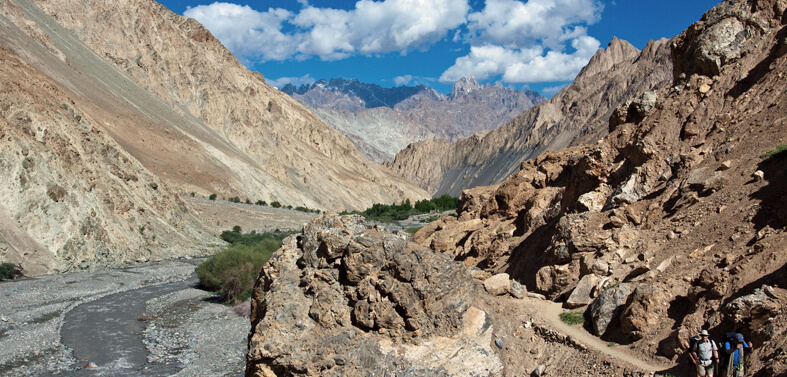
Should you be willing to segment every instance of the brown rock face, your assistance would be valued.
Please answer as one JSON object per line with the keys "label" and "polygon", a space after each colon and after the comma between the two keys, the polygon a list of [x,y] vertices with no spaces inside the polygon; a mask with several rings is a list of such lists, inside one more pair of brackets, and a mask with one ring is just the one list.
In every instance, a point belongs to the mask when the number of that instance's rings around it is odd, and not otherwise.
{"label": "brown rock face", "polygon": [[500,363],[491,351],[491,327],[484,312],[471,306],[474,295],[481,292],[479,285],[460,264],[451,261],[446,255],[435,253],[408,242],[405,234],[391,233],[382,228],[365,226],[361,217],[325,215],[308,224],[301,235],[289,238],[264,268],[255,288],[252,304],[252,331],[250,336],[247,376],[288,375],[364,376],[377,372],[451,376],[485,376],[500,370]]}
{"label": "brown rock face", "polygon": [[[548,152],[521,164],[518,171],[500,184],[463,191],[457,221],[424,227],[432,232],[418,240],[426,245],[439,238],[441,250],[452,252],[460,260],[494,274],[504,272],[528,287],[553,299],[564,298],[588,274],[598,274],[605,282],[596,285],[604,289],[590,306],[595,331],[608,339],[629,342],[631,350],[674,360],[686,350],[688,337],[706,328],[715,336],[734,329],[755,342],[750,373],[775,376],[787,373],[787,358],[780,349],[787,344],[787,313],[783,309],[784,288],[787,284],[786,215],[787,158],[776,152],[778,146],[787,143],[787,100],[787,63],[784,26],[786,3],[775,1],[724,1],[670,43],[676,64],[672,86],[622,99],[606,125],[610,133],[598,143]],[[481,226],[470,230],[462,225],[479,219]]]}
{"label": "brown rock face", "polygon": [[672,70],[669,54],[669,43],[665,40],[652,42],[641,52],[625,41],[613,39],[605,50],[599,50],[573,82],[553,97],[522,114],[506,125],[496,130],[474,135],[454,143],[434,157],[431,153],[444,147],[430,147],[431,140],[415,144],[398,153],[393,163],[386,163],[393,171],[414,182],[434,195],[446,193],[458,195],[463,189],[500,183],[517,170],[522,162],[548,151],[597,140],[607,134],[610,116],[618,106],[645,92],[665,87],[670,81]]}

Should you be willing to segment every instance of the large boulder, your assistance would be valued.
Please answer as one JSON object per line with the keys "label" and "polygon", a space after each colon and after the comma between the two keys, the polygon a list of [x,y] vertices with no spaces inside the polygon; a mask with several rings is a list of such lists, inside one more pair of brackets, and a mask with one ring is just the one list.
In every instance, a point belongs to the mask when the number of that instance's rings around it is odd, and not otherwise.
{"label": "large boulder", "polygon": [[592,298],[591,294],[598,283],[600,282],[601,278],[594,274],[589,274],[582,277],[579,282],[570,295],[566,302],[566,307],[571,308],[575,308],[587,305],[591,302]]}
{"label": "large boulder", "polygon": [[492,325],[484,312],[472,306],[473,297],[481,288],[463,267],[446,255],[429,251],[407,240],[407,234],[389,232],[383,228],[366,226],[361,217],[324,215],[308,224],[301,235],[289,237],[264,268],[254,289],[247,369],[247,376],[291,375],[354,376],[389,373],[409,375],[462,376],[486,376],[500,371],[501,365],[491,348]]}
{"label": "large boulder", "polygon": [[751,42],[769,30],[769,19],[779,17],[780,14],[775,15],[771,12],[780,13],[775,6],[768,7],[764,4],[754,7],[747,2],[739,1],[724,1],[703,15],[702,20],[692,25],[677,37],[673,45],[673,59],[676,76],[680,73],[692,74],[696,73],[707,76],[715,76],[720,74],[724,67],[739,60],[755,49],[757,44]]}
{"label": "large boulder", "polygon": [[502,295],[508,293],[511,289],[511,282],[508,273],[502,273],[493,276],[487,279],[483,283],[484,287],[490,295],[497,296]]}
{"label": "large boulder", "polygon": [[664,291],[650,284],[643,284],[636,287],[632,295],[630,302],[621,315],[621,327],[624,333],[633,339],[638,340],[644,337],[649,331],[653,329],[666,317],[667,307],[666,303],[668,299]]}
{"label": "large boulder", "polygon": [[631,292],[631,288],[629,284],[624,283],[607,289],[600,293],[598,297],[590,304],[589,309],[593,330],[596,335],[601,336],[606,332],[609,325],[619,314],[622,310]]}
{"label": "large boulder", "polygon": [[732,322],[741,324],[745,323],[751,331],[755,332],[765,340],[769,339],[776,333],[768,326],[771,319],[781,314],[787,302],[779,292],[771,286],[764,285],[760,288],[757,288],[750,294],[742,296],[728,303],[724,308],[725,313]]}

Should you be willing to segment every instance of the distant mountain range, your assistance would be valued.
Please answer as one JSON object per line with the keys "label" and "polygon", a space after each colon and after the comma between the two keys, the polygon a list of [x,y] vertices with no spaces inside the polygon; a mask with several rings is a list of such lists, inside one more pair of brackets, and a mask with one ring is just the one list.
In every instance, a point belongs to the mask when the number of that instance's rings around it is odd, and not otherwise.
{"label": "distant mountain range", "polygon": [[481,85],[472,76],[458,81],[448,96],[424,85],[387,88],[374,84],[363,83],[355,79],[339,79],[320,80],[312,84],[296,87],[290,83],[280,89],[307,106],[325,123],[341,132],[355,143],[356,147],[373,160],[380,162],[393,160],[394,155],[412,143],[424,140],[440,139],[452,142],[476,133],[500,127],[546,98],[534,91],[526,90],[522,91],[504,87],[500,83]]}

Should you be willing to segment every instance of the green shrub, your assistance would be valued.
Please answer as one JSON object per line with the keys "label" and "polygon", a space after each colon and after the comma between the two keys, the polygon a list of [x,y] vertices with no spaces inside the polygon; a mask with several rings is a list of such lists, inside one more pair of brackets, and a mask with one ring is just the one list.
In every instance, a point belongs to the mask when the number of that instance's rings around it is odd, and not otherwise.
{"label": "green shrub", "polygon": [[274,208],[278,208],[282,207],[281,203],[277,201],[274,201],[270,203],[270,206]]}
{"label": "green shrub", "polygon": [[262,267],[276,250],[281,247],[283,238],[292,233],[277,230],[270,233],[258,233],[254,232],[242,234],[238,225],[231,231],[222,232],[221,237],[232,245],[227,249],[207,259],[196,268],[200,287],[207,290],[219,292],[224,301],[230,303],[244,300],[250,297],[252,289]]}
{"label": "green shrub", "polygon": [[571,325],[575,325],[584,323],[585,319],[584,318],[584,312],[580,311],[574,312],[566,312],[560,313],[559,318],[565,323]]}
{"label": "green shrub", "polygon": [[[387,204],[374,204],[363,212],[359,213],[368,219],[383,222],[392,222],[406,219],[411,216],[427,213],[434,211],[444,211],[454,209],[458,206],[459,199],[452,197],[445,193],[442,197],[426,200],[421,200],[416,202],[415,206],[411,205],[409,199],[399,204],[385,205]],[[347,212],[343,212],[340,214],[347,214]]]}
{"label": "green shrub", "polygon": [[190,195],[191,197],[195,197],[196,193],[195,195],[195,192],[191,192]]}
{"label": "green shrub", "polygon": [[214,193],[209,196],[209,200],[216,200],[217,196],[218,195]]}
{"label": "green shrub", "polygon": [[778,158],[787,157],[787,144],[780,144],[775,149],[768,151],[764,154],[766,156],[764,157],[774,158]]}
{"label": "green shrub", "polygon": [[19,264],[15,265],[10,263],[2,262],[0,265],[0,281],[16,279],[17,278],[23,276],[21,264],[20,266]]}
{"label": "green shrub", "polygon": [[266,206],[268,204],[265,201],[261,200],[257,200],[256,205],[262,206]]}

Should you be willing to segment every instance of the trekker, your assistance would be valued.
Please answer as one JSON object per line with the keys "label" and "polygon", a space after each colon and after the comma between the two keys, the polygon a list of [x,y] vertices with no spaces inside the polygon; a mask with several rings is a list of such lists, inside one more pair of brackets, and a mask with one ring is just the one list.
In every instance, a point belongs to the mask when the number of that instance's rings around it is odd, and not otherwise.
{"label": "trekker", "polygon": [[717,365],[719,362],[718,348],[715,342],[709,338],[709,334],[707,330],[702,330],[700,334],[700,338],[694,345],[691,352],[692,360],[695,364],[697,368],[697,375],[701,377],[714,377],[714,360]]}
{"label": "trekker", "polygon": [[736,333],[734,336],[732,341],[725,342],[724,348],[727,355],[725,358],[725,362],[727,370],[726,377],[744,377],[745,370],[744,369],[744,350],[751,350],[752,346],[751,342],[745,342],[742,334]]}

